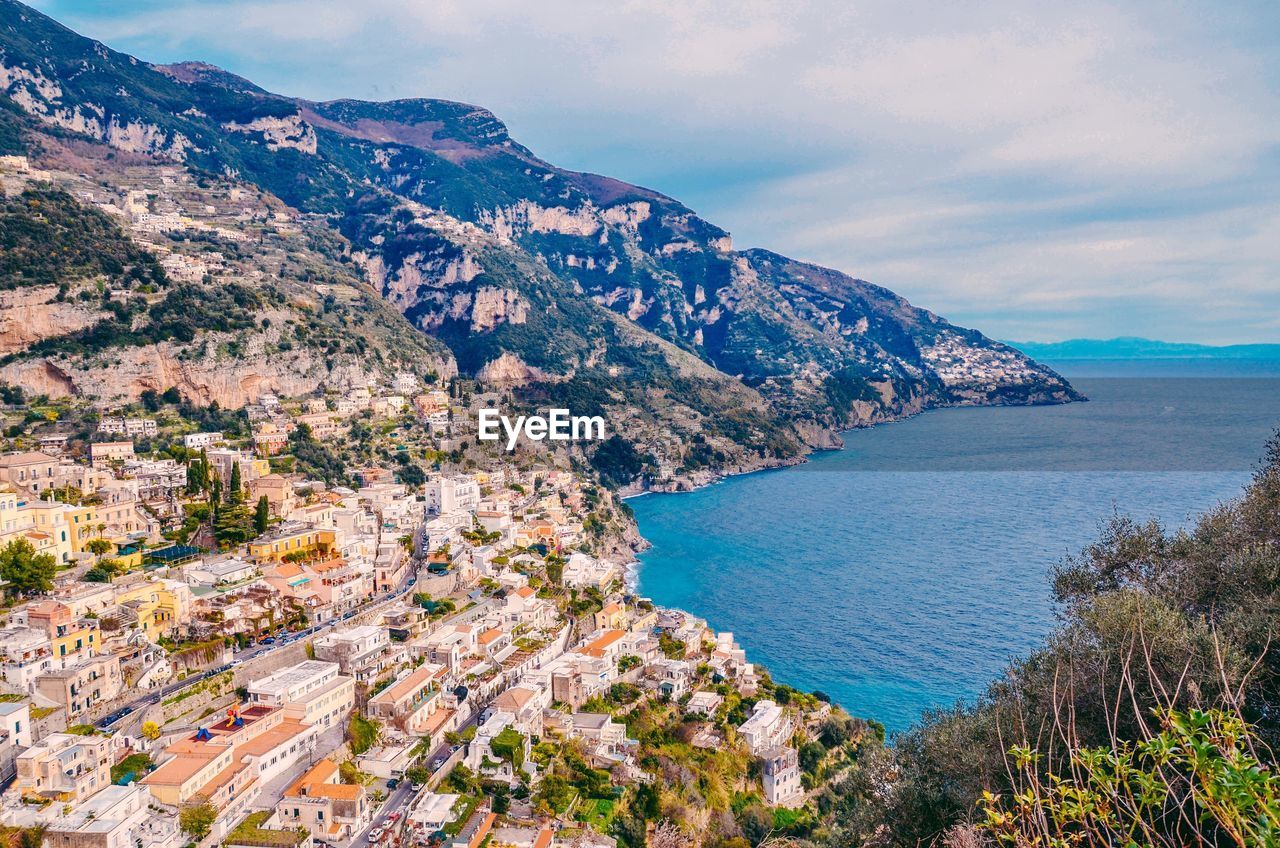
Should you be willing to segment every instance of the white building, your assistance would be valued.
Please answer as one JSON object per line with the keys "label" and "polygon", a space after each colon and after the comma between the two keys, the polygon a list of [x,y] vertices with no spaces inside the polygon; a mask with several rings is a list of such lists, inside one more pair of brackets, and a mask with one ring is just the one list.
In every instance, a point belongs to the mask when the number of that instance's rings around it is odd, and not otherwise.
{"label": "white building", "polygon": [[461,475],[442,475],[428,480],[425,485],[426,508],[428,513],[443,514],[460,511],[473,512],[478,508],[480,497],[480,488],[474,479]]}
{"label": "white building", "polygon": [[772,700],[763,700],[756,703],[750,716],[737,730],[747,743],[753,755],[759,757],[769,748],[787,744],[795,729],[789,716],[784,709]]}
{"label": "white building", "polygon": [[762,778],[765,800],[770,806],[798,806],[803,803],[804,793],[796,749],[786,746],[774,746],[761,752],[762,764]]}
{"label": "white building", "polygon": [[223,442],[223,434],[220,432],[201,432],[184,435],[183,440],[184,447],[190,450],[198,450],[207,448]]}

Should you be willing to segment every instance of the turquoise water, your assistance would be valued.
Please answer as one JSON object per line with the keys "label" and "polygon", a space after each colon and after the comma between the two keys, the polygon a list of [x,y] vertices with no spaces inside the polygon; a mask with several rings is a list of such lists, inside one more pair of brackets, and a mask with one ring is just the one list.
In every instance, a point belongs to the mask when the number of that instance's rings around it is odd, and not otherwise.
{"label": "turquoise water", "polygon": [[718,630],[732,630],[752,658],[766,665],[777,679],[800,688],[822,690],[852,713],[879,719],[891,730],[904,729],[927,708],[977,696],[1010,659],[1034,647],[1054,622],[1048,575],[1053,565],[1094,539],[1100,523],[1116,512],[1182,526],[1197,513],[1240,492],[1280,416],[1280,363],[1054,363],[1091,401],[1056,407],[960,409],[926,413],[910,420],[846,434],[845,450],[820,454],[804,466],[734,478],[693,493],[632,498],[641,532],[654,546],[640,557],[640,592],[656,602],[702,615]]}

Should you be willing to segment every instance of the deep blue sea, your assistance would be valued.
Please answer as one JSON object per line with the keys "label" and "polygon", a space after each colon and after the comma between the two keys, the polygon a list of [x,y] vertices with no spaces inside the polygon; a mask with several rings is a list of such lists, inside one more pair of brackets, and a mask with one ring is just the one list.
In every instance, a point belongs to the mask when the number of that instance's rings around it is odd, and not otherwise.
{"label": "deep blue sea", "polygon": [[845,434],[846,448],[817,455],[807,465],[737,477],[692,493],[642,496],[629,501],[652,548],[640,556],[640,592],[657,602],[705,617],[715,629],[733,631],[752,659],[767,666],[776,679],[805,690],[823,690],[853,714],[879,719],[892,731],[905,729],[927,708],[976,697],[1008,662],[1037,645],[1054,622],[1049,573],[1054,564],[1095,538],[1100,524],[1117,512],[1182,527],[1199,512],[1239,493],[1280,420],[1280,362],[1147,361],[1143,362],[1050,362],[1091,400],[1062,406],[939,410],[900,422]]}

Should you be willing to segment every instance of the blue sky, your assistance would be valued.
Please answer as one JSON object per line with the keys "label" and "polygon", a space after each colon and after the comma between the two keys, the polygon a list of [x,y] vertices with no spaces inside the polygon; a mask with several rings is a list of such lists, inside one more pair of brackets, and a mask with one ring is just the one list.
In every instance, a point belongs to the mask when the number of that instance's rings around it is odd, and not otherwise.
{"label": "blue sky", "polygon": [[1028,340],[1136,335],[1213,344],[1280,339],[1280,4],[1187,2],[1071,3],[778,2],[679,0],[514,3],[496,0],[38,0],[31,4],[84,33],[152,62],[199,59],[219,64],[275,91],[317,99],[439,97],[487,106],[508,123],[515,137],[554,164],[617,176],[671,194],[733,233],[738,246],[762,246],[879,282],[939,314],[1002,338]]}

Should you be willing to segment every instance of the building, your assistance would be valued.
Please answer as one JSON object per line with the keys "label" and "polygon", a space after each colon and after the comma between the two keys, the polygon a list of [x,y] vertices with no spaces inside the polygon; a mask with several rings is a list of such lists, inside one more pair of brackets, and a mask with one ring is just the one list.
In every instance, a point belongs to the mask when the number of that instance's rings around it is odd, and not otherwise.
{"label": "building", "polygon": [[90,445],[90,451],[91,465],[96,468],[116,462],[123,462],[135,459],[134,446],[132,441],[117,441],[115,442],[98,442]]}
{"label": "building", "polygon": [[189,450],[196,450],[207,449],[223,442],[223,434],[220,432],[203,432],[183,435],[183,446]]}
{"label": "building", "polygon": [[135,437],[156,435],[157,429],[157,422],[153,419],[137,418],[103,417],[99,422],[96,429],[97,433],[126,435]]}
{"label": "building", "polygon": [[110,770],[113,739],[103,736],[82,736],[74,734],[54,733],[44,738],[41,742],[18,755],[16,764],[17,776],[15,785],[20,795],[63,801],[78,801],[91,796],[110,784]]}
{"label": "building", "polygon": [[762,763],[762,778],[765,801],[772,806],[798,806],[803,803],[804,794],[797,752],[794,748],[787,746],[772,746],[760,752]]}
{"label": "building", "polygon": [[59,459],[40,452],[16,452],[0,455],[0,482],[7,483],[20,491],[37,493],[57,486]]}
{"label": "building", "polygon": [[390,646],[389,632],[384,628],[371,625],[362,625],[345,630],[331,632],[315,640],[314,645],[315,655],[317,660],[337,663],[341,673],[352,677],[358,681],[368,683],[380,676],[388,667],[384,659]]}
{"label": "building", "polygon": [[321,727],[340,726],[355,705],[355,687],[353,678],[341,675],[338,663],[315,660],[307,660],[294,667],[285,669],[253,683],[247,688],[249,704],[283,708],[286,715],[304,723]]}
{"label": "building", "polygon": [[19,748],[29,748],[34,744],[30,712],[31,703],[25,700],[20,702],[10,701],[0,702],[0,731]]}
{"label": "building", "polygon": [[44,844],[50,848],[171,848],[177,848],[185,842],[174,818],[156,815],[150,808],[150,796],[145,788],[135,784],[127,786],[109,786],[77,804],[53,804],[41,810],[29,808],[16,812],[7,823],[20,826],[44,826]]}
{"label": "building", "polygon": [[287,556],[326,556],[335,544],[335,532],[330,529],[321,529],[298,522],[289,522],[278,527],[250,542],[248,546],[250,557],[258,562],[280,562]]}
{"label": "building", "polygon": [[753,755],[759,757],[767,749],[787,744],[794,731],[794,727],[789,716],[784,709],[772,700],[763,700],[756,703],[749,718],[738,729],[739,733],[747,743]]}
{"label": "building", "polygon": [[34,684],[34,693],[64,708],[69,723],[82,723],[96,706],[112,700],[120,694],[123,685],[119,657],[112,655],[90,657],[68,667],[49,671],[36,678]]}
{"label": "building", "polygon": [[443,475],[427,480],[424,489],[427,513],[446,514],[453,512],[472,512],[479,506],[480,488],[476,481],[463,475]]}
{"label": "building", "polygon": [[326,757],[319,761],[298,780],[288,788],[275,808],[275,814],[279,828],[305,828],[316,842],[337,845],[345,844],[368,825],[372,814],[372,806],[364,786],[340,782],[338,765]]}
{"label": "building", "polygon": [[441,715],[441,681],[446,669],[440,665],[424,664],[400,679],[371,699],[368,704],[369,714],[393,724],[406,733],[413,735],[428,735],[439,730],[447,719],[448,715]]}

